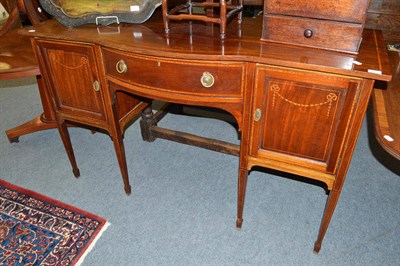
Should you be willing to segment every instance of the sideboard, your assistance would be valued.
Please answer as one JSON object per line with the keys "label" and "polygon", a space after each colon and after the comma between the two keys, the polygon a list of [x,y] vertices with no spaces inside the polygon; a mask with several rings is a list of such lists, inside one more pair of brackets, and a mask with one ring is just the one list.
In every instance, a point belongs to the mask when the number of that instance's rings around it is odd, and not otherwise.
{"label": "sideboard", "polygon": [[[21,29],[20,33],[30,37],[46,85],[44,93],[48,95],[64,145],[72,165],[75,176],[80,176],[68,133],[67,123],[72,123],[108,132],[113,141],[127,194],[131,193],[123,142],[123,133],[132,120],[139,115],[143,140],[148,141],[163,138],[239,156],[238,179],[238,203],[236,227],[242,226],[245,195],[248,172],[256,165],[302,176],[320,182],[326,189],[329,195],[314,249],[316,253],[320,250],[322,242],[341,192],[375,80],[389,81],[392,77],[381,31],[365,30],[359,53],[351,54],[260,41],[262,26],[262,18],[244,18],[241,25],[231,22],[227,29],[225,41],[219,38],[219,30],[216,26],[198,22],[178,22],[171,24],[171,33],[165,34],[160,13],[156,12],[154,16],[144,24],[103,26],[89,25],[73,28],[64,27],[54,20],[47,21],[36,26]],[[163,108],[154,114],[151,104],[153,100],[172,103],[221,109],[232,115],[237,123],[241,141],[238,145],[159,127],[157,123],[166,112]]]}

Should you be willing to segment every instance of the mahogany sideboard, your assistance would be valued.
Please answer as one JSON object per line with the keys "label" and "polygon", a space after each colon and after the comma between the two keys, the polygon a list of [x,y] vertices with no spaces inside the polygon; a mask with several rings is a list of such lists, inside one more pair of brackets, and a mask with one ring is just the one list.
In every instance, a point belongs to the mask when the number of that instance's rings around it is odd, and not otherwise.
{"label": "mahogany sideboard", "polygon": [[[225,40],[221,41],[219,37],[219,29],[212,25],[199,22],[178,22],[171,24],[170,34],[165,33],[160,14],[156,12],[150,20],[140,25],[83,26],[76,28],[67,28],[52,20],[20,30],[21,34],[31,37],[32,43],[56,118],[58,128],[76,176],[79,174],[65,122],[72,122],[107,131],[112,137],[122,174],[126,193],[131,193],[123,145],[123,132],[131,120],[141,112],[142,138],[147,141],[163,138],[239,156],[237,227],[241,227],[248,172],[255,166],[266,167],[320,181],[329,193],[314,251],[318,253],[341,192],[375,80],[390,81],[391,73],[381,31],[365,30],[358,55],[260,41],[262,26],[262,18],[245,18],[240,26],[233,21],[228,27]],[[163,115],[163,109],[154,114],[151,107],[152,100],[188,105],[217,108],[228,112],[236,119],[241,138],[240,146],[233,144],[158,127],[157,123]]]}

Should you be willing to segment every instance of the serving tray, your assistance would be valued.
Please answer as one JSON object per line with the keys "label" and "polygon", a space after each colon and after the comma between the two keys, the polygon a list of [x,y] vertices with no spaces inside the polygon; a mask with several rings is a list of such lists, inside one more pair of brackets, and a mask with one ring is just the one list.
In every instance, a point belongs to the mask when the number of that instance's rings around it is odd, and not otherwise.
{"label": "serving tray", "polygon": [[96,23],[94,24],[108,25],[114,23],[126,22],[127,23],[142,23],[149,19],[157,7],[161,5],[161,0],[87,0],[83,1],[79,0],[39,0],[42,7],[58,21],[63,25],[69,27],[74,27],[82,25]]}

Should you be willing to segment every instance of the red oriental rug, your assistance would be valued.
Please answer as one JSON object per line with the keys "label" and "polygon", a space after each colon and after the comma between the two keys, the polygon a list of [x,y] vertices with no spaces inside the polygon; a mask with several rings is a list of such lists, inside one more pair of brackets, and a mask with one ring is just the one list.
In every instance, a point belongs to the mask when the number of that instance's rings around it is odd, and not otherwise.
{"label": "red oriental rug", "polygon": [[21,188],[0,179],[0,265],[79,265],[101,235],[108,225],[107,221],[100,217],[29,190]]}

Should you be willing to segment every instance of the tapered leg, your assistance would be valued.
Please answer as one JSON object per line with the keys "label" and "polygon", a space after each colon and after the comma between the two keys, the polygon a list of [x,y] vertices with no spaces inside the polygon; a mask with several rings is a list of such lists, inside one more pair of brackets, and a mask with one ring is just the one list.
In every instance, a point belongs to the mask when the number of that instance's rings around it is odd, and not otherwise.
{"label": "tapered leg", "polygon": [[57,125],[59,132],[61,138],[66,151],[72,167],[73,172],[75,177],[79,177],[80,176],[80,172],[77,166],[76,160],[74,154],[68,130],[65,121],[61,120]]}
{"label": "tapered leg", "polygon": [[243,214],[245,195],[247,182],[248,170],[243,168],[239,168],[238,181],[238,198],[237,213],[237,217],[236,226],[239,230],[241,228],[243,220]]}
{"label": "tapered leg", "polygon": [[113,91],[110,98],[114,99],[112,102],[112,116],[110,120],[110,126],[109,133],[113,141],[114,147],[116,154],[121,173],[124,185],[124,190],[127,195],[131,195],[131,188],[129,180],[128,170],[127,165],[125,152],[124,148],[123,137],[119,122],[118,113],[116,109],[116,103],[115,99],[116,99],[115,91]]}
{"label": "tapered leg", "polygon": [[129,180],[128,170],[127,166],[125,153],[123,141],[122,136],[120,133],[114,133],[112,136],[114,146],[118,161],[123,181],[124,185],[124,190],[127,195],[131,195],[131,188]]}
{"label": "tapered leg", "polygon": [[358,98],[358,103],[357,107],[354,112],[354,121],[350,127],[348,133],[349,138],[348,138],[346,146],[343,152],[343,155],[340,166],[337,172],[333,186],[328,198],[325,209],[317,239],[314,246],[314,253],[318,253],[320,251],[323,239],[327,230],[335,209],[341,193],[341,191],[345,181],[347,172],[357,141],[357,140],[365,114],[374,84],[374,80],[364,80],[362,88],[360,90],[360,94]]}
{"label": "tapered leg", "polygon": [[318,253],[320,251],[322,243],[323,240],[330,222],[332,217],[339,198],[340,196],[340,190],[337,190],[333,189],[330,193],[328,198],[323,216],[320,227],[319,233],[316,241],[314,247],[314,253]]}

